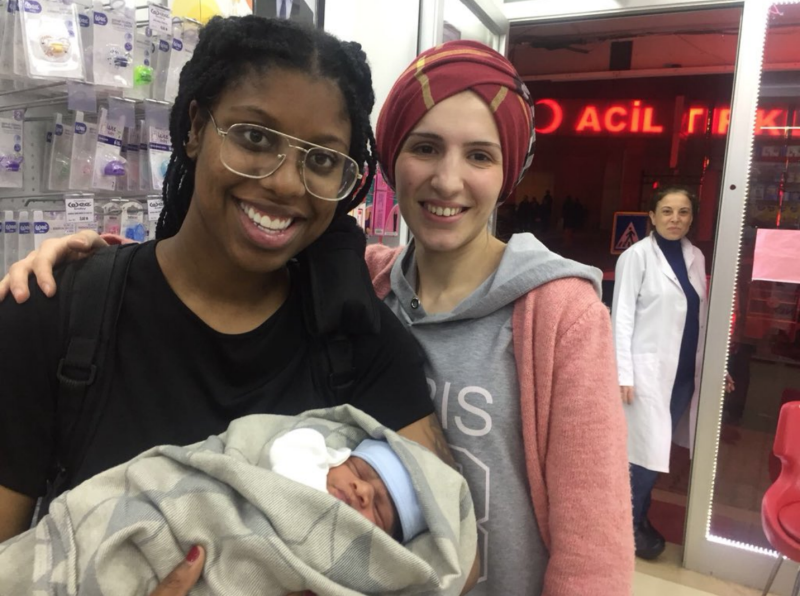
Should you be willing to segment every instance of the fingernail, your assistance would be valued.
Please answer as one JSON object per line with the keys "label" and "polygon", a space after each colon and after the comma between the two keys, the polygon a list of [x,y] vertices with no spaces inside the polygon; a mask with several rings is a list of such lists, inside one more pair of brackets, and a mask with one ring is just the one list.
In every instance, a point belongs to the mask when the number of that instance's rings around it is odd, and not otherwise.
{"label": "fingernail", "polygon": [[41,287],[42,291],[47,295],[49,296],[50,295],[52,291],[52,287],[48,284],[43,284]]}
{"label": "fingernail", "polygon": [[196,562],[200,555],[200,548],[195,544],[190,550],[187,555],[185,560],[190,565]]}

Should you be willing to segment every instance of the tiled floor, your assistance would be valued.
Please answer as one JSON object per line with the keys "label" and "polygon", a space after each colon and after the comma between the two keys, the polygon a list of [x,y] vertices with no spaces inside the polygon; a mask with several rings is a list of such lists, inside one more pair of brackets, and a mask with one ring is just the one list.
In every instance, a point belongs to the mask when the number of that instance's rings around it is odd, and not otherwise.
{"label": "tiled floor", "polygon": [[680,565],[682,547],[668,543],[666,552],[655,563],[636,559],[636,573],[634,581],[634,596],[760,596],[761,592],[715,578],[684,569]]}

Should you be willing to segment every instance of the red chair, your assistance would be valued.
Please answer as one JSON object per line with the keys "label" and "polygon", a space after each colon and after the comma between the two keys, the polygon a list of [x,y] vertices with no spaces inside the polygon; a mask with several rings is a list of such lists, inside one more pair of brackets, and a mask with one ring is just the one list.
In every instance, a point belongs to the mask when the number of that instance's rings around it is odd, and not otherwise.
{"label": "red chair", "polygon": [[[788,558],[800,564],[800,401],[783,404],[780,413],[773,451],[782,464],[780,475],[765,493],[762,503],[762,525],[769,542],[780,554],[768,580],[763,596],[767,595],[783,561]],[[800,573],[798,573],[791,595],[796,596],[800,593]]]}
{"label": "red chair", "polygon": [[[769,466],[768,468],[771,481],[774,482],[780,474],[781,466],[780,461],[772,451],[769,456]],[[786,403],[794,401],[800,401],[800,389],[787,388],[782,392],[781,401],[781,406]]]}

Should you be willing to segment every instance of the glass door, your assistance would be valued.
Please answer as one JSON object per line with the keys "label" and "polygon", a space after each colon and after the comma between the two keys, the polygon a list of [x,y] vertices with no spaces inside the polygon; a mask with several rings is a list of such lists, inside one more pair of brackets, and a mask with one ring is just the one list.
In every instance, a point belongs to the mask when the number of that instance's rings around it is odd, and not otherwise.
{"label": "glass door", "polygon": [[[762,529],[761,502],[767,489],[780,473],[780,463],[772,452],[779,409],[787,401],[800,401],[800,43],[800,0],[782,1],[746,0],[742,20],[721,203],[713,267],[708,330],[689,506],[685,560],[686,567],[756,587],[763,587],[777,558]],[[798,566],[787,560],[772,589],[772,593],[789,594]],[[734,390],[725,392],[726,370],[735,382]]]}

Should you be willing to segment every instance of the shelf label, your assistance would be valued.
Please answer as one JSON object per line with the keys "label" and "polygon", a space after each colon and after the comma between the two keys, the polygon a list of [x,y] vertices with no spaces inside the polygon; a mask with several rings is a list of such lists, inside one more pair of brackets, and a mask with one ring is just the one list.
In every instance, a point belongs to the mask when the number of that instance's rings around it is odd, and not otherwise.
{"label": "shelf label", "polygon": [[163,198],[150,198],[147,200],[148,214],[148,221],[153,222],[157,222],[160,216],[161,212],[163,208]]}
{"label": "shelf label", "polygon": [[94,197],[85,197],[65,196],[66,216],[67,223],[88,223],[94,221]]}
{"label": "shelf label", "polygon": [[149,5],[149,27],[153,34],[158,35],[164,35],[168,36],[172,34],[172,25],[171,12],[169,8],[157,4],[151,3]]}

